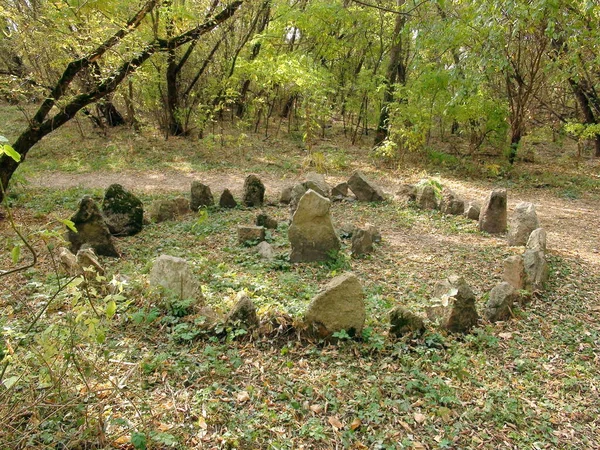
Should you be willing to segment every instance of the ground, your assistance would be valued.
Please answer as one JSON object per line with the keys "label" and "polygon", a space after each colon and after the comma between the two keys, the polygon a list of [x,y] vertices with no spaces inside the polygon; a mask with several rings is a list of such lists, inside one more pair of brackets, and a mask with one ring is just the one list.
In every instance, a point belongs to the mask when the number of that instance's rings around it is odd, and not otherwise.
{"label": "ground", "polygon": [[[34,269],[1,278],[0,300],[5,347],[12,360],[5,377],[12,386],[0,395],[0,447],[5,448],[405,448],[514,448],[600,448],[600,388],[599,215],[598,165],[594,160],[554,156],[552,144],[536,149],[541,160],[505,171],[494,162],[478,174],[459,166],[416,164],[410,157],[391,168],[370,157],[367,146],[350,147],[341,136],[331,136],[307,153],[302,143],[280,138],[265,140],[248,135],[241,146],[234,132],[200,143],[138,135],[124,130],[100,137],[85,129],[84,139],[75,126],[44,141],[30,156],[9,197],[15,223],[40,254]],[[468,336],[447,335],[431,325],[422,337],[393,340],[387,333],[387,311],[399,303],[422,315],[437,280],[454,273],[462,275],[477,293],[480,310],[487,292],[502,279],[502,259],[523,250],[507,246],[505,237],[480,233],[473,221],[415,209],[393,196],[401,184],[433,175],[467,199],[481,201],[493,186],[507,187],[510,211],[520,201],[535,202],[541,223],[548,232],[551,278],[545,290],[514,310],[512,320],[494,325],[483,322]],[[261,261],[252,248],[236,244],[236,224],[251,224],[259,211],[244,208],[187,215],[174,221],[148,225],[141,234],[116,241],[123,256],[118,260],[103,258],[108,278],[128,278],[120,294],[112,297],[105,282],[58,288],[65,275],[51,268],[64,225],[55,220],[69,218],[84,192],[101,199],[105,187],[117,181],[149,203],[152,199],[187,195],[193,178],[208,184],[217,196],[226,187],[239,199],[245,175],[256,172],[266,185],[269,204],[262,209],[283,223],[269,238],[281,256],[272,262]],[[354,169],[361,169],[389,193],[391,200],[382,204],[335,203],[332,209],[334,224],[370,222],[380,228],[383,238],[374,255],[358,260],[350,258],[347,240],[340,256],[327,264],[288,264],[287,207],[276,205],[281,189],[311,170],[324,171],[330,185],[348,178]],[[201,334],[197,305],[166,298],[148,288],[147,277],[152,260],[162,252],[187,258],[202,283],[207,305],[225,314],[239,291],[246,289],[264,319],[260,334],[225,327],[219,336]],[[355,272],[366,290],[367,326],[361,340],[311,341],[298,336],[298,325],[309,299],[333,276],[347,270]],[[7,219],[0,222],[2,267],[13,267],[10,252],[18,240]],[[18,265],[31,260],[23,246]],[[106,316],[97,321],[90,304]],[[28,326],[42,310],[40,319],[30,331]],[[113,300],[117,311],[108,315]]]}

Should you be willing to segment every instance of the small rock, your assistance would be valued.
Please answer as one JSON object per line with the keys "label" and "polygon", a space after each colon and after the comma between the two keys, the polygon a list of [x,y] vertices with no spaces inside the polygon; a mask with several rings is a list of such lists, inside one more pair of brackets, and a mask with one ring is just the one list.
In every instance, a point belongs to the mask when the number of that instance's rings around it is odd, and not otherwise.
{"label": "small rock", "polygon": [[136,234],[142,230],[143,224],[143,216],[144,212],[141,200],[118,184],[113,184],[107,188],[103,201],[102,208],[106,223],[111,234],[115,236],[130,236]]}
{"label": "small rock", "polygon": [[267,229],[277,229],[278,225],[278,221],[270,217],[266,214],[259,214],[256,219],[256,225],[265,227]]}
{"label": "small rock", "polygon": [[440,211],[445,214],[454,215],[460,215],[464,214],[465,205],[463,200],[457,196],[455,192],[448,188],[444,187],[441,194],[442,196],[440,204]]}
{"label": "small rock", "polygon": [[67,229],[67,240],[71,243],[70,251],[75,254],[81,247],[87,244],[99,255],[114,257],[120,257],[114,245],[112,237],[109,230],[99,209],[94,200],[88,196],[84,196],[80,202],[78,211],[70,218],[77,230],[77,234],[70,229]]}
{"label": "small rock", "polygon": [[238,205],[229,189],[225,189],[220,196],[219,205],[222,208],[234,208]]}
{"label": "small rock", "polygon": [[307,190],[311,189],[318,193],[324,197],[329,198],[331,195],[331,189],[326,181],[324,176],[315,172],[309,172],[305,177],[305,182],[303,183]]}
{"label": "small rock", "polygon": [[437,284],[434,295],[437,305],[427,308],[427,315],[431,320],[436,322],[443,328],[451,332],[460,333],[468,332],[472,327],[476,325],[479,317],[475,305],[476,299],[474,293],[462,277],[452,276],[447,279]]}
{"label": "small rock", "polygon": [[232,323],[249,329],[258,327],[260,322],[257,314],[255,305],[245,292],[239,292],[236,299],[236,303],[228,315],[226,321],[228,323]]}
{"label": "small rock", "polygon": [[333,187],[331,191],[331,195],[332,199],[342,199],[348,196],[348,185],[346,182],[342,182]]}
{"label": "small rock", "polygon": [[197,211],[201,207],[209,207],[214,205],[214,199],[209,186],[203,184],[197,181],[193,181],[191,185],[190,210]]}
{"label": "small rock", "polygon": [[470,202],[466,205],[464,214],[467,218],[472,220],[479,221],[481,207],[480,206],[477,202]]}
{"label": "small rock", "polygon": [[256,243],[265,240],[265,228],[262,226],[247,226],[240,225],[237,230],[238,230],[238,244]]}
{"label": "small rock", "polygon": [[439,208],[439,201],[436,192],[435,188],[431,185],[426,183],[422,183],[416,186],[416,194],[415,201],[418,207],[423,210],[434,210]]}
{"label": "small rock", "polygon": [[94,251],[90,248],[83,248],[78,251],[76,256],[78,264],[83,270],[91,268],[94,271],[100,275],[104,275],[105,271],[101,264],[100,264]]}
{"label": "small rock", "polygon": [[365,229],[357,228],[352,237],[352,245],[351,254],[353,258],[356,258],[372,252],[374,251],[372,238],[372,234]]}
{"label": "small rock", "polygon": [[542,251],[545,255],[547,248],[547,236],[546,231],[542,228],[538,228],[531,232],[526,245],[527,249],[538,251]]}
{"label": "small rock", "polygon": [[519,255],[515,255],[509,257],[504,260],[504,266],[503,281],[508,282],[515,290],[519,291],[525,289],[525,280],[526,278],[523,260],[523,257]]}
{"label": "small rock", "polygon": [[261,180],[255,175],[251,174],[245,179],[243,191],[243,205],[247,207],[259,207],[263,205],[265,192],[265,187]]}
{"label": "small rock", "polygon": [[293,186],[286,186],[282,191],[280,197],[280,203],[285,204],[290,204],[290,203],[292,199],[292,194]]}
{"label": "small rock", "polygon": [[503,233],[507,231],[507,194],[506,189],[495,189],[487,197],[481,209],[479,221],[479,229],[492,234]]}
{"label": "small rock", "polygon": [[396,195],[400,201],[405,202],[414,201],[416,200],[417,190],[416,186],[409,184],[402,184],[398,189]]}
{"label": "small rock", "polygon": [[391,310],[389,314],[390,326],[390,333],[398,337],[410,334],[422,334],[425,330],[424,322],[422,318],[401,306],[397,306]]}
{"label": "small rock", "polygon": [[189,200],[183,197],[178,197],[169,201],[172,203],[174,212],[176,216],[179,215],[184,215],[190,212],[190,204]]}
{"label": "small rock", "polygon": [[508,240],[508,244],[512,246],[525,246],[530,235],[535,229],[539,228],[539,223],[534,204],[527,202],[520,202],[516,206],[510,222],[510,226],[507,238]]}
{"label": "small rock", "polygon": [[352,237],[357,228],[355,225],[349,222],[343,222],[337,229],[337,233],[339,237],[343,239],[347,239]]}
{"label": "small rock", "polygon": [[378,228],[372,224],[368,223],[364,226],[365,231],[371,235],[371,238],[374,243],[380,243],[382,239],[381,234]]}
{"label": "small rock", "polygon": [[81,274],[82,269],[77,260],[77,258],[69,249],[62,247],[59,250],[59,261],[61,265],[65,270],[69,276],[75,276]]}
{"label": "small rock", "polygon": [[256,249],[261,258],[267,260],[273,260],[275,257],[275,253],[273,248],[272,245],[265,241],[261,241],[256,247]]}
{"label": "small rock", "polygon": [[523,255],[523,261],[526,278],[526,289],[532,292],[537,290],[541,290],[548,277],[548,269],[544,253],[540,250],[527,249]]}
{"label": "small rock", "polygon": [[513,305],[518,299],[519,295],[512,285],[507,282],[502,282],[494,287],[489,293],[489,297],[484,310],[484,316],[491,322],[503,321],[510,318]]}
{"label": "small rock", "polygon": [[377,202],[385,200],[385,196],[381,188],[373,182],[367,179],[363,173],[359,171],[355,171],[348,181],[348,185],[356,197],[358,201],[369,202]]}
{"label": "small rock", "polygon": [[307,191],[307,190],[304,184],[298,183],[293,186],[291,193],[291,199],[289,204],[290,206],[290,211],[292,215],[296,210],[299,202],[302,197]]}
{"label": "small rock", "polygon": [[204,299],[200,288],[200,284],[192,272],[189,264],[185,259],[168,255],[160,255],[154,262],[149,275],[149,281],[150,285],[156,287],[160,286],[166,291],[180,299]]}

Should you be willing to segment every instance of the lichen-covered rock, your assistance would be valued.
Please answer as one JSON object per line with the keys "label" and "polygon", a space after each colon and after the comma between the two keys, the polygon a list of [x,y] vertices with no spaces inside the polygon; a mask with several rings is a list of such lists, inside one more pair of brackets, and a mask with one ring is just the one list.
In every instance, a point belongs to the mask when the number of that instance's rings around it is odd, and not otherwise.
{"label": "lichen-covered rock", "polygon": [[373,252],[374,250],[372,236],[372,234],[366,230],[361,228],[357,228],[354,232],[352,236],[352,241],[351,254],[353,258],[356,258]]}
{"label": "lichen-covered rock", "polygon": [[491,322],[503,321],[510,318],[513,305],[519,299],[519,294],[509,282],[502,282],[494,287],[489,293],[489,297],[484,310],[484,317]]}
{"label": "lichen-covered rock", "polygon": [[222,208],[227,208],[229,209],[237,207],[237,203],[229,189],[225,189],[220,196],[219,205]]}
{"label": "lichen-covered rock", "polygon": [[506,189],[495,189],[487,197],[480,211],[479,224],[479,230],[493,234],[504,233],[507,229],[507,194]]}
{"label": "lichen-covered rock", "polygon": [[197,211],[201,207],[209,207],[214,205],[214,198],[211,191],[210,187],[195,180],[191,183],[190,202],[190,209],[193,211]]}
{"label": "lichen-covered rock", "polygon": [[539,222],[535,207],[532,203],[526,202],[520,202],[516,206],[510,221],[510,226],[507,238],[508,240],[508,244],[512,246],[525,246],[530,235],[535,229],[539,228]]}
{"label": "lichen-covered rock", "polygon": [[525,289],[525,284],[526,276],[524,267],[523,258],[521,255],[515,255],[509,257],[504,260],[504,265],[503,280],[511,285],[515,290],[519,291]]}
{"label": "lichen-covered rock", "polygon": [[448,188],[444,187],[441,194],[442,196],[440,203],[440,211],[445,214],[454,215],[463,215],[465,206],[464,200],[459,197],[455,192]]}
{"label": "lichen-covered rock", "polygon": [[253,243],[257,243],[265,240],[265,228],[262,226],[248,226],[240,225],[237,230],[238,234],[238,243],[243,244]]}
{"label": "lichen-covered rock", "polygon": [[359,336],[364,325],[366,314],[364,300],[364,292],[357,277],[352,273],[346,273],[332,279],[318,295],[313,298],[305,313],[304,322],[310,333],[322,338],[329,337],[334,333],[344,330],[351,336]]}
{"label": "lichen-covered rock", "polygon": [[257,314],[255,305],[245,292],[243,291],[237,294],[236,303],[226,318],[227,323],[243,327],[248,329],[257,328],[260,322]]}
{"label": "lichen-covered rock", "polygon": [[329,198],[331,195],[331,189],[325,179],[324,175],[314,172],[310,172],[305,176],[305,180],[303,184],[307,190],[311,189],[318,193],[324,197]]}
{"label": "lichen-covered rock", "polygon": [[358,201],[369,202],[377,202],[385,200],[385,196],[381,188],[375,183],[371,181],[360,171],[355,171],[347,183]]}
{"label": "lichen-covered rock", "polygon": [[424,320],[420,317],[401,306],[397,306],[391,310],[389,314],[390,328],[390,334],[400,337],[410,334],[422,334],[425,330]]}
{"label": "lichen-covered rock", "polygon": [[542,251],[545,255],[547,248],[547,236],[546,231],[542,228],[538,228],[531,232],[526,245],[527,249],[538,251]]}
{"label": "lichen-covered rock", "polygon": [[454,333],[466,333],[477,324],[479,318],[475,304],[476,299],[474,293],[466,282],[462,277],[452,276],[447,279],[437,284],[434,293],[434,305],[426,309],[429,319],[439,324],[440,327]]}
{"label": "lichen-covered rock", "polygon": [[71,218],[77,232],[67,229],[67,239],[70,243],[70,251],[75,254],[82,246],[87,245],[93,249],[97,255],[113,257],[119,257],[110,232],[98,207],[94,200],[88,196],[84,196],[79,204],[78,210]]}
{"label": "lichen-covered rock", "polygon": [[255,175],[251,174],[245,179],[243,191],[243,205],[247,207],[259,207],[263,205],[265,192],[265,187],[261,180]]}
{"label": "lichen-covered rock", "polygon": [[180,299],[203,299],[202,293],[200,289],[200,284],[192,272],[190,265],[185,259],[168,255],[160,255],[154,262],[149,277],[149,282],[151,286],[160,287],[170,294]]}
{"label": "lichen-covered rock", "polygon": [[310,189],[301,199],[293,216],[291,225],[288,232],[288,236],[292,247],[290,257],[290,262],[300,262],[323,261],[329,259],[332,253],[340,250],[340,242],[333,227],[330,214],[330,200],[329,200]]}
{"label": "lichen-covered rock", "polygon": [[107,188],[103,201],[102,208],[106,223],[110,232],[115,236],[131,236],[141,231],[143,226],[143,203],[135,195],[128,191],[118,184],[113,184]]}

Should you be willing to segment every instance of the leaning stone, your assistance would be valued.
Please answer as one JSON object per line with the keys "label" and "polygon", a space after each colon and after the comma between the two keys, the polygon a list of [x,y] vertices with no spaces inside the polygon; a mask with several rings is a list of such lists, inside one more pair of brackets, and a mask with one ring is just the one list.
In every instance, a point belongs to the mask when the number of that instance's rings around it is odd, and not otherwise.
{"label": "leaning stone", "polygon": [[309,190],[301,199],[293,216],[288,235],[291,245],[290,262],[297,262],[323,261],[329,259],[332,253],[340,250],[340,242],[333,227],[330,214],[330,201],[314,191]]}
{"label": "leaning stone", "polygon": [[525,280],[526,278],[523,260],[523,257],[519,255],[515,255],[509,257],[504,260],[504,266],[503,281],[509,283],[515,290],[519,291],[525,289]]}
{"label": "leaning stone", "polygon": [[480,216],[480,212],[481,208],[479,204],[475,202],[470,202],[465,206],[465,210],[464,215],[469,219],[473,220],[478,221]]}
{"label": "leaning stone", "polygon": [[209,186],[203,184],[197,181],[193,181],[191,185],[190,208],[193,211],[197,211],[201,207],[209,207],[214,205],[214,199],[211,191]]}
{"label": "leaning stone", "polygon": [[95,253],[91,248],[83,248],[78,251],[76,256],[79,266],[83,269],[90,268],[94,271],[100,275],[104,275],[105,271],[103,267],[99,262]]}
{"label": "leaning stone", "polygon": [[77,258],[69,249],[62,247],[59,250],[59,261],[61,265],[65,270],[69,276],[75,276],[81,274],[82,269],[77,260]]}
{"label": "leaning stone", "polygon": [[532,292],[537,290],[541,290],[548,277],[548,269],[544,253],[540,250],[534,250],[528,249],[523,255],[523,260],[526,277],[526,289]]}
{"label": "leaning stone", "polygon": [[259,214],[256,219],[256,225],[265,227],[267,229],[277,229],[278,225],[278,221],[265,214]]}
{"label": "leaning stone", "polygon": [[365,229],[357,228],[352,237],[352,241],[351,254],[353,258],[359,257],[373,252],[374,251],[372,238],[372,234]]}
{"label": "leaning stone", "polygon": [[309,172],[305,177],[305,182],[303,183],[307,190],[311,189],[318,193],[324,197],[329,198],[331,195],[331,189],[325,179],[324,175],[314,172]]}
{"label": "leaning stone", "polygon": [[261,241],[256,247],[256,249],[261,258],[267,260],[273,260],[275,257],[275,253],[273,248],[272,245],[265,241]]}
{"label": "leaning stone", "polygon": [[519,298],[519,294],[509,282],[502,282],[494,287],[489,293],[489,297],[484,310],[484,315],[487,320],[491,322],[503,321],[510,318],[513,305]]}
{"label": "leaning stone", "polygon": [[71,218],[77,231],[76,233],[67,228],[67,239],[70,243],[70,252],[75,253],[83,246],[87,244],[99,255],[114,257],[118,257],[119,255],[114,245],[110,232],[98,207],[92,198],[88,196],[84,196],[80,202],[78,210]]}
{"label": "leaning stone", "polygon": [[149,282],[152,287],[161,287],[166,291],[174,295],[180,299],[203,299],[199,283],[192,271],[189,264],[185,259],[168,255],[160,255],[154,262],[149,277]]}
{"label": "leaning stone", "polygon": [[422,334],[425,330],[424,322],[422,318],[401,306],[397,306],[389,312],[390,329],[390,333],[397,337],[401,337],[405,335],[414,334]]}
{"label": "leaning stone", "polygon": [[439,208],[439,201],[436,195],[434,187],[428,184],[420,184],[416,186],[416,194],[415,201],[417,205],[420,209],[427,210],[433,210]]}
{"label": "leaning stone", "polygon": [[507,194],[506,189],[495,189],[487,197],[481,209],[479,221],[479,230],[493,234],[502,233],[506,232],[507,226]]}
{"label": "leaning stone", "polygon": [[255,305],[245,292],[238,293],[236,299],[236,303],[226,318],[227,323],[238,325],[249,329],[258,327],[260,322],[257,314]]}
{"label": "leaning stone", "polygon": [[468,332],[472,327],[476,325],[479,317],[475,305],[476,298],[472,290],[462,277],[452,276],[437,285],[434,292],[434,299],[437,305],[427,308],[427,316],[433,321],[438,323],[440,327],[451,332],[460,333]]}
{"label": "leaning stone", "polygon": [[348,185],[356,197],[357,201],[371,202],[385,201],[385,196],[381,188],[373,182],[367,179],[363,173],[359,171],[355,171],[348,181]]}
{"label": "leaning stone", "polygon": [[290,203],[292,199],[292,194],[293,186],[286,186],[282,191],[280,197],[280,203],[285,204],[290,204]]}
{"label": "leaning stone", "polygon": [[265,187],[261,180],[255,175],[251,174],[245,179],[243,193],[243,202],[244,206],[249,207],[259,207],[263,205],[264,201]]}
{"label": "leaning stone", "polygon": [[348,183],[344,182],[342,182],[332,188],[331,193],[331,197],[334,199],[342,199],[348,196]]}
{"label": "leaning stone", "polygon": [[344,330],[351,336],[359,336],[363,328],[366,316],[363,290],[357,277],[352,273],[346,273],[332,279],[318,295],[313,298],[305,313],[304,322],[310,333],[322,338],[328,337],[337,332]]}
{"label": "leaning stone", "polygon": [[220,196],[219,205],[222,208],[234,208],[238,205],[229,189],[225,189]]}
{"label": "leaning stone", "polygon": [[265,228],[262,226],[247,226],[239,225],[238,228],[238,243],[245,244],[251,242],[256,243],[265,240]]}
{"label": "leaning stone", "polygon": [[510,221],[510,226],[507,238],[508,238],[508,244],[512,246],[525,246],[530,235],[535,229],[539,228],[539,223],[534,204],[527,202],[520,202],[516,206]]}
{"label": "leaning stone", "polygon": [[118,184],[113,184],[107,188],[103,201],[102,208],[106,223],[112,235],[117,236],[131,236],[141,231],[143,226],[143,204],[137,197]]}
{"label": "leaning stone", "polygon": [[448,188],[444,187],[442,190],[442,196],[440,204],[440,209],[442,213],[452,215],[463,215],[465,207],[464,202],[461,198],[459,198],[455,192]]}
{"label": "leaning stone", "polygon": [[541,251],[545,254],[547,247],[547,236],[546,231],[542,228],[536,228],[530,235],[526,244],[526,248],[532,250],[537,250]]}

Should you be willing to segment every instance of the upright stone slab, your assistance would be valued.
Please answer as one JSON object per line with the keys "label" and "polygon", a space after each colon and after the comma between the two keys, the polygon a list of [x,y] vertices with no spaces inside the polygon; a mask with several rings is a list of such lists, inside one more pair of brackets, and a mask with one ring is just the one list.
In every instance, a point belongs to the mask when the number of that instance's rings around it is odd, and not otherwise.
{"label": "upright stone slab", "polygon": [[360,171],[355,171],[347,182],[349,187],[356,197],[358,201],[369,202],[377,202],[385,200],[385,196],[381,188],[375,183],[371,181]]}
{"label": "upright stone slab", "polygon": [[530,235],[535,229],[539,228],[539,223],[534,204],[527,202],[520,202],[516,207],[511,217],[508,235],[508,244],[512,246],[525,246]]}
{"label": "upright stone slab", "polygon": [[136,234],[142,230],[143,224],[143,216],[144,212],[142,202],[133,194],[126,190],[119,184],[113,184],[107,188],[103,201],[102,208],[106,223],[111,234],[115,236],[130,236]]}
{"label": "upright stone slab", "polygon": [[79,204],[78,211],[70,218],[78,232],[76,233],[67,228],[67,239],[70,243],[70,251],[75,254],[80,248],[86,244],[94,250],[97,255],[115,257],[120,257],[114,245],[111,234],[97,205],[93,199],[88,196],[84,196]]}
{"label": "upright stone slab", "polygon": [[510,318],[513,305],[519,299],[519,294],[509,282],[502,282],[494,287],[489,293],[489,297],[484,310],[484,317],[491,322],[494,322],[506,320]]}
{"label": "upright stone slab", "polygon": [[459,333],[466,333],[477,324],[479,318],[475,304],[476,299],[474,293],[462,277],[452,276],[447,279],[437,284],[434,293],[436,305],[427,308],[427,316],[433,321],[438,323],[440,327],[452,332]]}
{"label": "upright stone slab", "polygon": [[506,189],[495,189],[487,197],[481,209],[479,220],[479,230],[493,234],[504,233],[507,229],[507,194]]}
{"label": "upright stone slab", "polygon": [[229,189],[225,189],[220,196],[219,205],[222,208],[227,208],[229,209],[237,207],[237,203]]}
{"label": "upright stone slab", "polygon": [[261,180],[255,175],[251,173],[246,179],[244,183],[243,201],[243,205],[247,207],[259,207],[263,205],[265,192],[265,187]]}
{"label": "upright stone slab", "polygon": [[154,262],[149,277],[149,281],[150,285],[156,287],[160,286],[168,292],[180,299],[203,299],[199,283],[193,274],[188,262],[185,259],[168,255],[160,255]]}
{"label": "upright stone slab", "polygon": [[211,191],[210,187],[195,180],[191,185],[190,208],[193,211],[197,211],[201,207],[208,207],[214,205],[214,198]]}
{"label": "upright stone slab", "polygon": [[541,251],[545,254],[547,247],[547,236],[546,231],[542,228],[536,228],[530,235],[526,244],[526,248],[532,250]]}
{"label": "upright stone slab", "polygon": [[357,228],[352,236],[352,241],[351,254],[353,258],[355,258],[374,252],[373,241],[373,236],[370,232],[365,229],[361,228]]}
{"label": "upright stone slab", "polygon": [[323,196],[323,197],[330,198],[331,194],[331,189],[325,179],[324,175],[314,172],[309,172],[305,177],[305,182],[303,183],[307,190],[311,189]]}
{"label": "upright stone slab", "polygon": [[526,277],[526,289],[531,290],[529,291],[541,290],[548,277],[548,269],[546,259],[544,253],[540,250],[535,250],[527,249],[523,255],[523,260]]}
{"label": "upright stone slab", "polygon": [[340,242],[335,232],[330,215],[330,201],[313,190],[309,190],[301,199],[293,216],[292,221],[288,234],[292,249],[290,256],[290,262],[300,262],[323,261],[328,259],[332,251],[338,251],[340,247]]}
{"label": "upright stone slab", "polygon": [[525,282],[526,278],[523,260],[523,257],[520,255],[515,255],[509,257],[504,260],[504,264],[503,281],[508,282],[515,290],[519,291],[525,288]]}
{"label": "upright stone slab", "polygon": [[448,188],[444,187],[442,191],[442,198],[440,204],[440,211],[445,214],[454,215],[460,215],[464,214],[465,206],[464,200],[459,197],[454,191]]}
{"label": "upright stone slab", "polygon": [[366,318],[364,299],[364,292],[357,277],[352,273],[347,273],[336,277],[329,282],[321,293],[314,297],[306,311],[304,321],[310,332],[320,337],[327,337],[336,332],[344,330],[351,336],[360,335]]}

